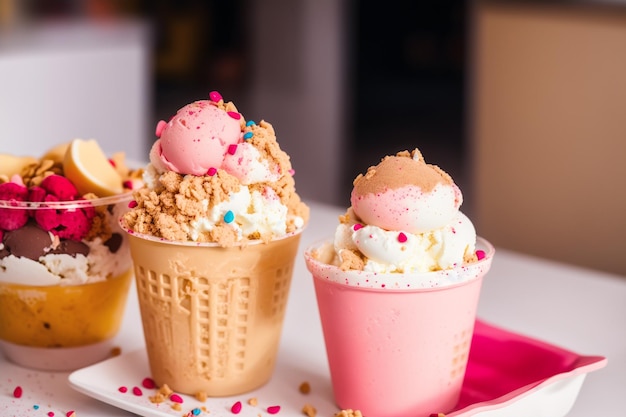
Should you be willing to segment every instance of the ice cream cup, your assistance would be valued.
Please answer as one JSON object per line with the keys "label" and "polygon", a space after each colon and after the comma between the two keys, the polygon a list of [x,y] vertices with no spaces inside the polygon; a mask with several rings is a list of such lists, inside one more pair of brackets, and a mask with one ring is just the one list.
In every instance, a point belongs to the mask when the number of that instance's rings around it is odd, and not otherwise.
{"label": "ice cream cup", "polygon": [[[2,267],[0,271],[0,347],[7,358],[19,365],[36,369],[54,371],[71,371],[97,362],[111,356],[115,343],[114,339],[120,327],[132,278],[132,264],[126,241],[126,235],[120,230],[113,230],[119,238],[115,243],[116,249],[111,255],[119,272],[109,277],[90,273],[85,283],[63,283],[62,279],[51,280],[54,274],[50,273],[38,261],[12,256],[0,259]],[[37,210],[77,210],[89,207],[97,210],[124,211],[132,197],[131,192],[123,195],[89,200],[38,203],[32,202],[0,201],[0,208],[12,210],[27,210],[30,214]]]}
{"label": "ice cream cup", "polygon": [[158,385],[166,384],[175,391],[187,394],[204,393],[209,396],[227,396],[247,392],[263,385],[270,379],[274,369],[297,249],[301,231],[266,243],[252,243],[242,246],[224,248],[215,244],[168,241],[134,233],[128,229],[147,352],[152,377]]}
{"label": "ice cream cup", "polygon": [[[343,409],[359,409],[366,417],[419,417],[451,411],[458,401],[466,368],[482,281],[490,267],[494,253],[493,245],[479,237],[477,247],[486,253],[482,260],[452,270],[413,274],[386,274],[357,271],[344,271],[328,263],[332,249],[332,241],[315,244],[305,251],[306,264],[313,277],[336,405]],[[445,280],[447,285],[428,288],[431,283]]]}

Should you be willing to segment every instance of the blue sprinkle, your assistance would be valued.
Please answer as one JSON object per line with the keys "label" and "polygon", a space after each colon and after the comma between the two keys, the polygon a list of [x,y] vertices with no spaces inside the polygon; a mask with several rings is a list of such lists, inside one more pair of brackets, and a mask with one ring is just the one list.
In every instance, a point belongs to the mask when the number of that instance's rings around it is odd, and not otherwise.
{"label": "blue sprinkle", "polygon": [[235,217],[233,212],[229,210],[224,216],[224,220],[226,223],[230,223],[233,222],[234,218]]}
{"label": "blue sprinkle", "polygon": [[251,126],[256,124],[253,120],[249,120],[248,122],[247,120],[246,126]]}
{"label": "blue sprinkle", "polygon": [[36,410],[40,409],[39,408],[39,405],[36,405],[36,404],[32,407]]}
{"label": "blue sprinkle", "polygon": [[199,408],[194,408],[192,411],[193,415],[197,416],[198,415],[202,412],[201,411]]}
{"label": "blue sprinkle", "polygon": [[252,138],[254,136],[253,132],[248,132],[244,134],[243,138],[246,140]]}

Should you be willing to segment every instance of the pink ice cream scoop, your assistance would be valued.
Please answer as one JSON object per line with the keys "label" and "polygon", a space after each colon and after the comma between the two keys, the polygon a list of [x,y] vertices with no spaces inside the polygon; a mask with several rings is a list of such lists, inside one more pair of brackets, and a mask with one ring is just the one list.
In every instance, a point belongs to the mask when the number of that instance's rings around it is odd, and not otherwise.
{"label": "pink ice cream scoop", "polygon": [[383,159],[379,165],[370,168],[367,173],[356,178],[351,196],[351,205],[356,215],[367,224],[377,226],[386,230],[403,230],[412,233],[421,233],[440,228],[450,223],[457,214],[462,201],[462,194],[449,175],[436,166],[425,163],[421,154],[416,149],[412,156],[408,152],[402,156],[390,156]]}
{"label": "pink ice cream scoop", "polygon": [[161,167],[182,174],[205,175],[210,168],[220,167],[230,146],[239,143],[241,136],[240,117],[239,113],[227,112],[217,107],[207,100],[200,100],[187,105],[180,109],[169,122],[159,122],[156,133],[160,138],[155,143],[151,152],[151,161],[156,168]]}

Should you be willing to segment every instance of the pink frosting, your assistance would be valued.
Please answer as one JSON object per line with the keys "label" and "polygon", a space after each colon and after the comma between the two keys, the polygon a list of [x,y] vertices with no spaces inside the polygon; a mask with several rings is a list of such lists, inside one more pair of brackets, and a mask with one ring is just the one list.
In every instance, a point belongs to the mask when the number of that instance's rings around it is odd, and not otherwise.
{"label": "pink frosting", "polygon": [[456,215],[462,200],[461,192],[456,185],[438,184],[429,192],[424,192],[419,186],[409,185],[395,189],[389,189],[383,193],[359,195],[353,191],[351,198],[351,203],[354,211],[365,224],[375,225],[386,230],[403,230],[412,233],[422,233],[442,227],[449,223]]}
{"label": "pink frosting", "polygon": [[201,100],[187,105],[180,109],[174,117],[160,129],[160,139],[156,141],[151,152],[151,161],[157,168],[164,168],[182,174],[204,175],[212,167],[220,167],[222,163],[230,145],[236,144],[240,141],[241,135],[240,122],[223,110],[216,107],[207,100]]}

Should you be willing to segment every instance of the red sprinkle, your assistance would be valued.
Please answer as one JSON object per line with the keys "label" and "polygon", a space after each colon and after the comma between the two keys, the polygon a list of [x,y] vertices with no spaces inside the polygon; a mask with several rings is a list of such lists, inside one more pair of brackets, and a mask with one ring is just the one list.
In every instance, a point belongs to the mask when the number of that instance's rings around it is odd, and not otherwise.
{"label": "red sprinkle", "polygon": [[183,399],[180,395],[176,394],[171,394],[170,396],[170,400],[173,402],[181,404],[183,403]]}
{"label": "red sprinkle", "polygon": [[111,159],[109,159],[108,162],[114,167],[116,167],[116,163]]}
{"label": "red sprinkle", "polygon": [[137,207],[138,204],[137,201],[133,200],[128,203],[128,207],[132,209],[133,208]]}
{"label": "red sprinkle", "polygon": [[213,167],[212,167],[208,169],[207,174],[207,175],[212,176],[213,176],[217,173],[217,169]]}
{"label": "red sprinkle", "polygon": [[128,180],[127,180],[123,182],[123,186],[124,188],[132,190],[133,189],[133,185],[132,181]]}
{"label": "red sprinkle", "polygon": [[362,228],[363,228],[363,225],[358,223],[355,223],[353,227],[353,231],[357,231]]}
{"label": "red sprinkle", "polygon": [[76,417],[76,414],[74,410],[73,410],[66,412],[66,417]]}
{"label": "red sprinkle", "polygon": [[270,406],[267,408],[267,412],[270,414],[276,414],[280,411],[281,407],[278,405],[274,405],[276,406]]}
{"label": "red sprinkle", "polygon": [[132,391],[134,395],[138,396],[142,396],[143,394],[142,390],[138,387],[134,386]]}
{"label": "red sprinkle", "polygon": [[13,396],[16,398],[21,398],[23,393],[23,390],[21,386],[17,386],[14,390],[13,392]]}
{"label": "red sprinkle", "polygon": [[52,417],[56,414],[55,413],[51,411],[46,414],[50,417]]}
{"label": "red sprinkle", "polygon": [[142,382],[142,386],[147,389],[152,389],[156,387],[156,384],[152,378],[148,377],[145,377]]}
{"label": "red sprinkle", "polygon": [[236,120],[240,120],[241,116],[240,113],[230,111],[226,113],[232,118]]}
{"label": "red sprinkle", "polygon": [[234,414],[239,414],[241,411],[242,407],[242,403],[239,401],[238,401],[232,405],[231,408],[231,412]]}
{"label": "red sprinkle", "polygon": [[128,390],[129,389],[125,386],[120,386],[118,389],[118,391],[122,393],[126,393]]}
{"label": "red sprinkle", "polygon": [[162,132],[167,125],[167,122],[160,120],[157,124],[155,131],[156,136],[159,138],[161,137],[162,133]]}
{"label": "red sprinkle", "polygon": [[209,93],[209,97],[211,101],[218,102],[223,99],[220,93],[216,91],[213,91]]}
{"label": "red sprinkle", "polygon": [[237,145],[235,144],[230,144],[228,148],[228,152],[230,155],[234,155],[236,153],[237,149]]}
{"label": "red sprinkle", "polygon": [[407,240],[407,236],[402,232],[400,232],[397,238],[400,243],[405,243]]}
{"label": "red sprinkle", "polygon": [[486,255],[484,251],[482,250],[477,250],[476,253],[477,259],[480,260],[484,259]]}

